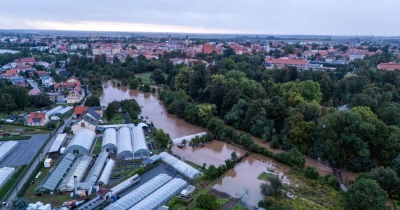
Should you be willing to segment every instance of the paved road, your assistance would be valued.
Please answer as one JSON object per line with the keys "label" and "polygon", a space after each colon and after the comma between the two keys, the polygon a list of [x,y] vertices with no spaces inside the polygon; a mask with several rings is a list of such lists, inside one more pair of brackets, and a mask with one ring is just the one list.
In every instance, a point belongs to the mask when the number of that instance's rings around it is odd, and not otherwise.
{"label": "paved road", "polygon": [[30,139],[26,140],[19,140],[17,146],[5,159],[0,162],[0,166],[13,167],[29,164],[32,159],[37,153],[42,146],[48,138],[49,134],[34,134]]}
{"label": "paved road", "polygon": [[[17,189],[15,189],[9,197],[8,201],[6,202],[11,202],[12,199],[16,197],[17,193],[17,190],[21,189],[21,188],[23,185],[27,180],[31,174],[38,164],[39,162],[39,158],[37,158],[33,164],[31,166],[25,175],[17,186]],[[46,145],[44,148],[43,153],[44,155],[40,156],[42,161],[45,157],[51,146],[55,140],[58,134],[64,130],[65,126],[69,124],[71,120],[73,115],[72,115],[67,119],[66,119],[64,124],[57,130],[56,130],[52,132],[56,132],[54,136],[51,139]],[[7,210],[4,206],[2,209],[3,210]],[[35,201],[29,201],[32,202],[37,202]]]}

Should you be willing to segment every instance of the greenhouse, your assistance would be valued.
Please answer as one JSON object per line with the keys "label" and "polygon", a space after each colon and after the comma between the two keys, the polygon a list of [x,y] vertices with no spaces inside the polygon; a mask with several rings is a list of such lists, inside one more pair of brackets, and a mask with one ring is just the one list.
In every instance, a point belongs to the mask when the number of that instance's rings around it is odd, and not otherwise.
{"label": "greenhouse", "polygon": [[117,144],[118,150],[117,158],[121,160],[129,160],[133,159],[133,152],[132,154],[133,149],[132,146],[130,129],[127,127],[123,127],[118,130],[118,140]]}
{"label": "greenhouse", "polygon": [[67,153],[62,160],[58,164],[53,172],[48,174],[48,177],[44,183],[39,189],[47,189],[53,191],[54,191],[64,177],[64,176],[67,172],[73,163],[76,157],[74,154],[68,153]]}
{"label": "greenhouse", "polygon": [[51,147],[49,150],[49,153],[56,152],[58,152],[65,140],[67,135],[66,133],[60,133],[62,134],[58,134],[57,138],[56,138]]}
{"label": "greenhouse", "polygon": [[5,184],[15,171],[15,168],[11,167],[2,167],[4,168],[0,168],[0,188]]}
{"label": "greenhouse", "polygon": [[64,153],[83,154],[88,155],[94,141],[96,135],[94,131],[85,128],[81,128],[77,133],[71,141],[68,146],[64,152]]}
{"label": "greenhouse", "polygon": [[158,155],[161,157],[162,161],[176,169],[179,172],[183,175],[191,179],[195,179],[200,177],[202,173],[191,166],[173,156],[166,152],[162,152]]}
{"label": "greenhouse", "polygon": [[133,135],[132,141],[134,157],[134,159],[141,159],[148,158],[150,154],[148,149],[147,147],[145,135],[143,129],[143,127],[147,127],[147,125],[143,123],[139,123],[138,126],[134,127],[132,130],[132,137]]}
{"label": "greenhouse", "polygon": [[63,115],[69,111],[73,109],[73,107],[71,106],[67,106],[57,112],[56,115]]}
{"label": "greenhouse", "polygon": [[98,156],[94,164],[85,181],[90,183],[95,184],[100,176],[103,169],[106,161],[108,157],[108,152],[104,151],[102,151]]}
{"label": "greenhouse", "polygon": [[116,152],[117,150],[117,133],[115,128],[109,128],[104,131],[102,146],[102,151]]}
{"label": "greenhouse", "polygon": [[92,159],[92,157],[90,156],[84,155],[79,157],[78,157],[74,164],[73,165],[70,169],[58,188],[58,190],[65,192],[66,191],[73,191],[74,189],[74,176],[76,176],[78,181],[80,181],[85,173]]}
{"label": "greenhouse", "polygon": [[48,111],[46,114],[50,117],[54,115],[59,111],[63,109],[63,107],[62,106],[58,106]]}
{"label": "greenhouse", "polygon": [[118,200],[107,207],[104,209],[115,210],[123,210],[128,209],[136,204],[164,185],[172,179],[171,177],[166,174],[159,174],[159,175],[150,180],[139,187]]}
{"label": "greenhouse", "polygon": [[137,174],[136,174],[129,178],[117,185],[112,188],[111,189],[114,195],[117,195],[124,190],[136,183],[140,181],[141,179],[139,175]]}
{"label": "greenhouse", "polygon": [[115,163],[115,161],[111,159],[109,159],[107,163],[106,164],[106,165],[103,170],[103,172],[102,172],[98,182],[100,183],[100,181],[103,185],[107,185],[109,180],[109,178],[110,176]]}
{"label": "greenhouse", "polygon": [[17,141],[7,141],[3,143],[0,142],[1,143],[0,148],[0,161],[2,161],[11,151],[17,147],[18,143]]}
{"label": "greenhouse", "polygon": [[180,178],[174,178],[174,179],[170,181],[154,192],[141,201],[131,208],[129,209],[134,210],[153,210],[157,209],[162,206],[171,199],[178,194],[187,186],[187,182]]}

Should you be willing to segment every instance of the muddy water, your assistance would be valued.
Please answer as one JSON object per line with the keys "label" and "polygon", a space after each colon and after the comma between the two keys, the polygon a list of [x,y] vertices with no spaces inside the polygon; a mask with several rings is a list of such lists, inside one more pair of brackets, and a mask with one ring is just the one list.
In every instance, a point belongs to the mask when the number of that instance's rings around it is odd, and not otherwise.
{"label": "muddy water", "polygon": [[[264,181],[258,179],[259,174],[266,171],[268,165],[268,161],[274,162],[274,160],[264,157],[261,159],[257,159],[256,160],[257,156],[252,155],[239,162],[234,168],[229,170],[212,188],[218,191],[225,193],[233,197],[238,198],[249,207],[254,207],[258,206],[258,203],[263,197],[260,191],[260,186]],[[280,172],[284,172],[285,166],[278,164],[277,168]],[[280,171],[278,167],[282,168]]]}
{"label": "muddy water", "polygon": [[214,141],[207,144],[203,147],[197,147],[195,148],[187,146],[183,148],[179,148],[175,145],[172,149],[173,153],[181,157],[185,160],[195,163],[201,166],[205,163],[207,168],[212,164],[217,167],[220,165],[225,164],[225,160],[230,158],[233,151],[239,156],[243,156],[245,154],[245,150],[220,141]]}
{"label": "muddy water", "polygon": [[153,122],[156,127],[160,128],[169,133],[171,138],[175,138],[193,134],[201,132],[206,131],[206,129],[190,124],[183,120],[176,117],[176,115],[168,114],[162,102],[159,100],[157,95],[150,93],[144,93],[137,90],[130,90],[126,87],[118,87],[112,86],[112,82],[108,82],[108,85],[103,87],[103,93],[100,97],[100,102],[101,106],[107,106],[107,104],[113,101],[119,101],[127,99],[135,99],[142,108],[142,112],[141,115],[146,118],[147,123]]}

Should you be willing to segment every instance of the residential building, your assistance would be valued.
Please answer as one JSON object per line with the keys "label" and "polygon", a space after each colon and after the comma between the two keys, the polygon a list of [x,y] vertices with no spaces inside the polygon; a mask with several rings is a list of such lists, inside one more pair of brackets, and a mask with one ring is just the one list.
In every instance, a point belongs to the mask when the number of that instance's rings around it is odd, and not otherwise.
{"label": "residential building", "polygon": [[43,126],[47,124],[49,120],[49,118],[47,114],[43,112],[44,113],[38,112],[31,112],[29,116],[27,121],[27,125],[34,126]]}
{"label": "residential building", "polygon": [[89,108],[83,116],[78,119],[80,120],[75,121],[71,127],[72,132],[75,134],[82,129],[88,129],[92,131],[95,131],[100,119],[100,115],[96,113],[93,109]]}
{"label": "residential building", "polygon": [[381,63],[378,65],[378,69],[383,70],[400,70],[400,63]]}

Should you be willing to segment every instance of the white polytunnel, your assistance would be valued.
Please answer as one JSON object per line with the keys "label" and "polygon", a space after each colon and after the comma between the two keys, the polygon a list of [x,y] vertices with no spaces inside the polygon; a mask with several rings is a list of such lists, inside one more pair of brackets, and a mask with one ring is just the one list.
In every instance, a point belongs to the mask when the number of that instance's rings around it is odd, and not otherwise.
{"label": "white polytunnel", "polygon": [[107,185],[109,180],[109,178],[110,176],[115,163],[115,161],[111,159],[109,159],[106,164],[106,166],[105,166],[101,175],[98,182],[104,184],[102,185]]}
{"label": "white polytunnel", "polygon": [[96,135],[94,131],[85,128],[81,128],[73,138],[64,152],[64,153],[83,154],[88,155],[94,141]]}
{"label": "white polytunnel", "polygon": [[96,183],[101,174],[101,173],[103,169],[109,153],[105,151],[102,151],[98,156],[89,173],[85,181],[85,182],[92,183],[92,184]]}
{"label": "white polytunnel", "polygon": [[139,175],[137,174],[136,174],[132,176],[119,184],[115,186],[110,189],[114,195],[117,195],[124,190],[140,181],[141,179]]}
{"label": "white polytunnel", "polygon": [[133,135],[132,141],[134,157],[134,159],[141,159],[148,158],[150,155],[150,153],[147,147],[145,133],[144,135],[143,127],[147,127],[147,125],[143,123],[139,123],[137,127],[132,128],[132,137]]}
{"label": "white polytunnel", "polygon": [[118,150],[117,159],[128,160],[133,159],[133,152],[132,154],[133,149],[132,146],[130,129],[127,127],[121,127],[118,131],[118,140],[117,144]]}
{"label": "white polytunnel", "polygon": [[160,174],[155,177],[129,193],[110,205],[105,208],[105,210],[123,210],[128,209],[136,204],[164,185],[172,179],[172,177],[171,177],[166,174]]}
{"label": "white polytunnel", "polygon": [[173,156],[166,152],[162,152],[158,155],[161,157],[162,161],[176,169],[179,172],[183,175],[191,179],[195,179],[200,177],[202,173],[191,166]]}
{"label": "white polytunnel", "polygon": [[131,210],[153,210],[157,209],[162,206],[168,201],[171,199],[179,193],[187,186],[187,182],[180,178],[175,178],[170,181],[145,198],[141,201],[132,207]]}
{"label": "white polytunnel", "polygon": [[102,151],[106,151],[111,152],[117,151],[117,133],[115,128],[107,128],[104,132],[103,140],[102,145]]}

